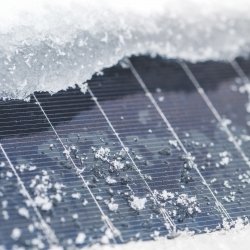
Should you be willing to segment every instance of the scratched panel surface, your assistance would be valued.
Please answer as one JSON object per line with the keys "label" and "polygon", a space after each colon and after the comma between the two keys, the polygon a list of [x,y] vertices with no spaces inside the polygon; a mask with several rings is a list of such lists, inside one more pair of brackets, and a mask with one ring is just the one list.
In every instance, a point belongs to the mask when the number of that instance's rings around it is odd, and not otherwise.
{"label": "scratched panel surface", "polygon": [[[58,242],[65,248],[86,246],[98,243],[104,244],[109,243],[120,244],[139,239],[148,240],[160,236],[173,235],[174,226],[179,230],[189,229],[199,233],[220,228],[224,217],[229,222],[239,217],[245,218],[250,215],[250,192],[249,166],[235,146],[228,138],[224,128],[217,119],[178,62],[158,58],[139,57],[131,59],[132,66],[127,61],[104,71],[102,75],[96,76],[88,83],[91,91],[84,94],[78,89],[70,89],[51,96],[47,93],[36,93],[29,102],[19,101],[0,101],[0,142],[2,146],[0,153],[0,245],[9,249],[15,246],[46,248]],[[248,105],[249,83],[238,74],[230,64],[209,62],[187,65],[219,113],[238,142],[243,153],[249,158],[249,129],[250,121]],[[250,72],[249,61],[239,59],[238,64],[247,76]],[[183,148],[191,154],[193,162],[187,159]],[[175,134],[169,128],[166,119],[174,130]],[[148,91],[143,90],[140,79]]]}

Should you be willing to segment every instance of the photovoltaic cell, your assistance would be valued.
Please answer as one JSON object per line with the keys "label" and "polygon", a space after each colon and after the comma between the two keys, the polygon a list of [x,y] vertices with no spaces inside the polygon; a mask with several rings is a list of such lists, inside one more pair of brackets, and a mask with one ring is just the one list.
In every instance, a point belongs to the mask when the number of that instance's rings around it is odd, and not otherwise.
{"label": "photovoltaic cell", "polygon": [[[133,57],[130,66],[127,61],[109,69],[104,70],[103,75],[95,75],[88,84],[90,90],[85,95],[78,88],[62,91],[52,96],[47,93],[35,93],[30,102],[20,101],[0,101],[0,142],[6,154],[0,151],[0,199],[1,203],[0,226],[0,244],[10,249],[14,244],[27,247],[36,246],[45,248],[52,244],[41,226],[40,219],[25,196],[8,162],[7,155],[45,222],[55,235],[60,244],[66,248],[72,246],[87,246],[98,242],[125,243],[131,240],[149,240],[159,235],[166,236],[170,234],[172,229],[166,214],[179,230],[189,229],[199,233],[220,228],[223,222],[223,214],[216,202],[217,198],[232,220],[249,216],[249,167],[239,153],[223,128],[205,102],[186,73],[178,62],[159,58]],[[240,142],[242,150],[249,156],[249,135],[248,114],[246,107],[248,96],[239,89],[245,84],[230,63],[207,62],[187,65],[205,93],[221,116],[229,121],[228,127]],[[156,108],[156,104],[171,125],[184,147],[191,155],[204,180],[187,160],[182,148]],[[156,103],[155,105],[140,84],[133,71],[131,65],[138,74]],[[239,64],[248,76],[249,61],[238,59]],[[78,233],[84,233],[86,239],[77,242]],[[120,231],[120,236],[109,234],[114,229]],[[21,234],[16,236],[13,229],[20,230]]]}

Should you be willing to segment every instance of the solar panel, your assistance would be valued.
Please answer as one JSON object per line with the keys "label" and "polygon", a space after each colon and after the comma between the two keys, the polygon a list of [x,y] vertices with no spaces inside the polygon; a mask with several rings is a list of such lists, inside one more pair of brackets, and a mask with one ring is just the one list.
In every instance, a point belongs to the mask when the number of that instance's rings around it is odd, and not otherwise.
{"label": "solar panel", "polygon": [[198,233],[219,229],[227,223],[230,227],[238,217],[244,218],[249,216],[250,209],[249,186],[249,136],[248,93],[246,89],[249,72],[249,61],[241,59],[231,63],[208,62],[194,64],[159,58],[141,56],[128,59],[89,80],[87,93],[83,94],[79,88],[62,91],[52,96],[48,93],[35,93],[29,102],[9,100],[0,102],[0,199],[1,203],[0,226],[0,244],[8,248],[15,246],[45,248],[57,244],[64,247],[87,246],[97,243],[105,244],[109,243],[120,244],[135,240],[148,240],[160,236],[176,237],[179,231],[188,229]]}

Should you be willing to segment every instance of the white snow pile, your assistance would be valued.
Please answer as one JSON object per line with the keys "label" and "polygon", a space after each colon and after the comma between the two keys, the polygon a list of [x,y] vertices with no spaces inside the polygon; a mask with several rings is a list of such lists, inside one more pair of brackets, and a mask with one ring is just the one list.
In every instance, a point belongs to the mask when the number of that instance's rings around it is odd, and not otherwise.
{"label": "white snow pile", "polygon": [[236,228],[228,231],[224,230],[211,233],[196,235],[191,235],[187,232],[174,239],[170,240],[163,237],[160,237],[155,240],[147,241],[130,242],[126,244],[122,245],[118,245],[112,246],[108,245],[104,246],[96,245],[86,249],[91,250],[126,250],[139,249],[150,250],[154,249],[161,250],[181,250],[185,249],[200,250],[200,249],[205,250],[236,250],[249,250],[250,240],[249,236],[250,230],[249,225],[242,228]]}
{"label": "white snow pile", "polygon": [[115,64],[121,59],[127,56],[142,54],[159,55],[169,58],[180,58],[193,61],[213,59],[218,60],[228,60],[240,55],[247,55],[250,47],[250,17],[249,13],[250,5],[250,0],[202,0],[135,0],[90,0],[35,0],[0,0],[0,98],[25,98],[34,91],[49,91],[53,93],[86,81],[96,72]]}

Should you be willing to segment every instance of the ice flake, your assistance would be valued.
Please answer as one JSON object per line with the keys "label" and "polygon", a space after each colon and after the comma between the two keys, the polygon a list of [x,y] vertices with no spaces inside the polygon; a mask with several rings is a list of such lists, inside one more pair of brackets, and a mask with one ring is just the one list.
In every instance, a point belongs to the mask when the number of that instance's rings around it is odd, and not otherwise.
{"label": "ice flake", "polygon": [[129,202],[132,209],[133,207],[133,209],[138,211],[144,209],[145,207],[145,203],[147,202],[147,198],[146,197],[142,198],[137,197],[133,195],[130,197],[131,199]]}
{"label": "ice flake", "polygon": [[16,241],[21,237],[22,233],[21,229],[17,228],[15,228],[12,230],[11,237],[12,239]]}
{"label": "ice flake", "polygon": [[50,201],[48,197],[37,196],[34,200],[37,206],[41,208],[41,210],[46,211],[52,210],[51,209],[53,206],[52,202]]}
{"label": "ice flake", "polygon": [[88,200],[86,199],[84,199],[84,201],[82,203],[83,206],[86,206],[88,204]]}
{"label": "ice flake", "polygon": [[126,149],[123,148],[120,150],[119,155],[124,158],[126,155],[128,151],[129,153],[129,148],[127,147],[124,148]]}
{"label": "ice flake", "polygon": [[180,148],[178,144],[178,141],[176,140],[169,140],[169,144],[173,146],[177,149],[180,150]]}
{"label": "ice flake", "polygon": [[233,187],[230,185],[228,180],[225,180],[224,182],[224,186],[229,189]]}
{"label": "ice flake", "polygon": [[107,176],[106,178],[106,182],[109,184],[114,184],[118,182],[110,176]]}
{"label": "ice flake", "polygon": [[28,208],[23,207],[21,208],[19,208],[18,211],[19,214],[27,219],[30,217],[29,212],[27,209]]}
{"label": "ice flake", "polygon": [[8,220],[9,218],[9,214],[7,210],[2,210],[2,215],[4,220]]}
{"label": "ice flake", "polygon": [[189,169],[191,169],[196,166],[194,162],[195,161],[195,157],[192,155],[190,154],[192,153],[189,153],[184,155],[181,157],[185,160],[184,167],[184,168]]}
{"label": "ice flake", "polygon": [[85,241],[86,237],[85,233],[81,232],[79,232],[75,240],[75,244],[78,245],[82,245]]}
{"label": "ice flake", "polygon": [[250,171],[246,171],[248,172],[239,175],[238,178],[242,183],[246,183],[250,184]]}
{"label": "ice flake", "polygon": [[227,166],[232,160],[230,155],[229,152],[225,151],[220,153],[219,154],[220,158],[221,157],[219,164],[222,166]]}
{"label": "ice flake", "polygon": [[198,205],[197,198],[195,196],[191,197],[190,197],[186,194],[180,194],[177,198],[176,202],[178,206],[182,207],[180,208],[185,208],[189,215],[193,215],[195,213],[200,213],[201,211]]}
{"label": "ice flake", "polygon": [[34,194],[34,200],[36,204],[40,209],[44,211],[48,211],[51,210],[55,202],[61,202],[63,193],[62,189],[64,188],[64,185],[58,182],[54,183],[51,181],[47,171],[43,170],[41,175],[37,175],[31,180],[30,187],[33,190]]}
{"label": "ice flake", "polygon": [[174,197],[174,193],[168,192],[165,190],[164,189],[160,195],[162,198],[162,199],[166,201],[167,200],[175,198]]}
{"label": "ice flake", "polygon": [[96,149],[92,149],[95,150],[95,158],[98,159],[107,160],[110,153],[110,149],[109,148],[105,148],[101,147],[97,150]]}
{"label": "ice flake", "polygon": [[163,102],[165,98],[164,96],[159,96],[158,99],[159,102]]}
{"label": "ice flake", "polygon": [[112,167],[116,170],[120,170],[124,168],[124,163],[121,162],[117,160],[113,160],[111,163]]}
{"label": "ice flake", "polygon": [[13,177],[13,173],[9,171],[6,172],[6,177],[10,178]]}
{"label": "ice flake", "polygon": [[105,201],[105,202],[107,205],[110,211],[115,212],[118,210],[119,206],[117,203],[115,203],[113,198],[112,197],[110,201]]}
{"label": "ice flake", "polygon": [[87,93],[88,89],[88,83],[83,83],[85,84],[81,84],[77,85],[79,86],[82,93],[85,94]]}
{"label": "ice flake", "polygon": [[106,229],[105,234],[102,236],[101,240],[100,240],[102,244],[109,244],[110,240],[113,239],[114,235],[110,229],[108,229],[110,228]]}
{"label": "ice flake", "polygon": [[77,193],[74,193],[70,196],[75,199],[80,199],[81,197],[81,195],[78,191]]}
{"label": "ice flake", "polygon": [[64,149],[63,153],[66,159],[69,159],[70,155],[70,150],[68,149]]}
{"label": "ice flake", "polygon": [[79,216],[77,213],[73,213],[75,214],[72,214],[72,218],[75,220],[76,220],[80,217]]}

